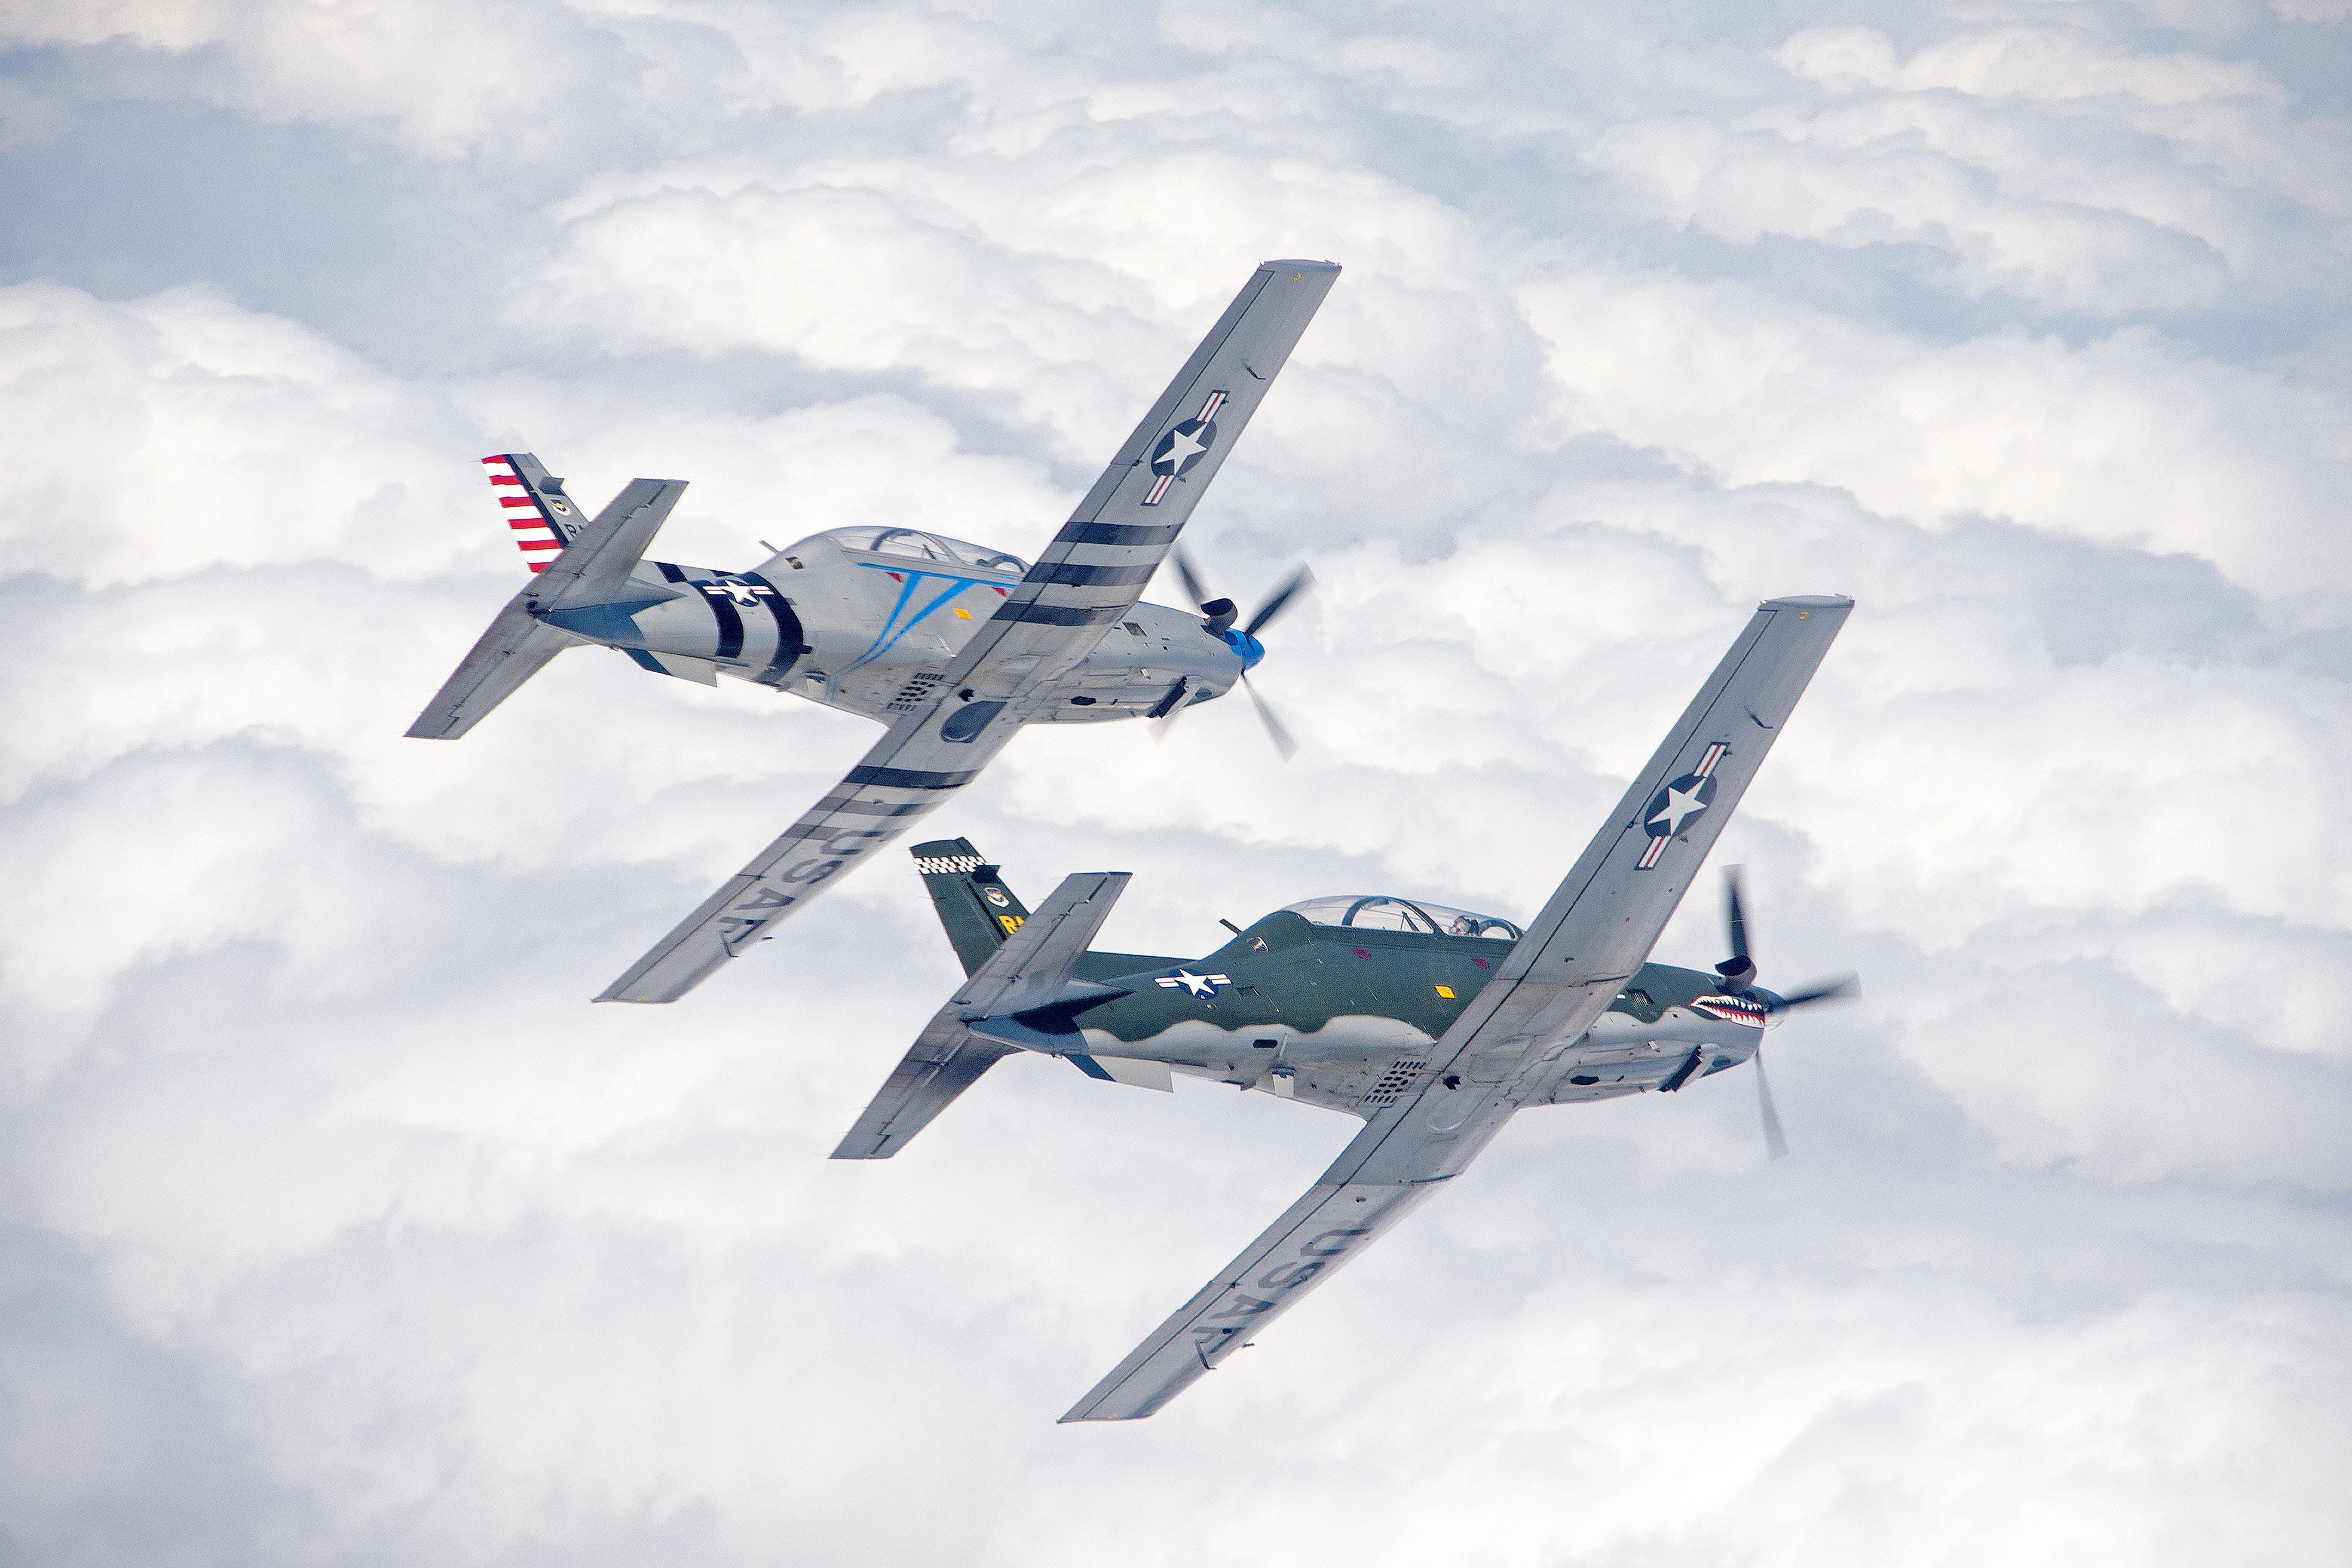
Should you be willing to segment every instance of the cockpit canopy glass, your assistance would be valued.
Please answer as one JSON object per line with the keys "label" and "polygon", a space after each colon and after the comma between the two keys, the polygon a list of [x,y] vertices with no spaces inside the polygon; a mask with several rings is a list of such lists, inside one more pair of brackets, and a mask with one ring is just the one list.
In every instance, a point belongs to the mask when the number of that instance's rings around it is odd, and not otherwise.
{"label": "cockpit canopy glass", "polygon": [[861,526],[829,531],[825,536],[847,550],[877,554],[903,556],[946,565],[985,570],[1017,578],[1025,574],[1028,564],[1013,555],[924,531],[903,527]]}
{"label": "cockpit canopy glass", "polygon": [[1522,933],[1519,927],[1500,918],[1423,901],[1381,895],[1339,895],[1296,902],[1286,909],[1318,925],[1481,938],[1515,942]]}

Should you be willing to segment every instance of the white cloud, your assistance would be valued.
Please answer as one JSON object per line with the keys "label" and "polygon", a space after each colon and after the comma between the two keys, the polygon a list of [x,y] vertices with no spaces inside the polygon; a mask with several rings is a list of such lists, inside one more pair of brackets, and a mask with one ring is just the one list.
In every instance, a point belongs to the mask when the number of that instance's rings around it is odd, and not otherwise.
{"label": "white cloud", "polygon": [[1900,60],[1885,34],[1861,27],[1822,27],[1797,33],[1775,55],[1803,87],[1795,98],[1759,95],[1739,107],[1632,117],[1596,138],[1590,155],[1628,210],[1687,225],[1742,245],[1783,235],[1845,248],[1900,245],[1926,253],[1925,276],[1969,297],[2004,291],[2051,309],[2098,317],[2235,307],[2242,290],[2305,288],[2325,275],[2352,196],[2338,172],[2351,149],[2341,120],[2296,114],[2278,81],[2257,64],[2196,54],[2141,52],[2093,23],[2089,25],[1996,25],[1961,31]]}
{"label": "white cloud", "polygon": [[29,283],[0,289],[0,392],[11,412],[0,433],[0,464],[12,475],[16,492],[0,528],[13,568],[100,585],[184,574],[210,565],[361,558],[391,574],[416,573],[447,564],[452,536],[419,531],[412,521],[474,501],[473,479],[449,455],[480,442],[440,399],[376,371],[295,323],[243,311],[205,287],[181,289],[126,306],[110,306],[73,289]]}
{"label": "white cloud", "polygon": [[[2256,24],[2155,48],[2113,16],[1768,35],[1695,17],[1654,35],[1604,12],[1424,19],[1241,6],[1102,14],[524,5],[469,11],[126,6],[0,10],[0,33],[54,48],[65,150],[121,90],[177,95],[370,145],[352,171],[500,225],[480,254],[404,260],[504,314],[501,332],[365,356],[216,279],[136,299],[37,278],[0,287],[0,615],[17,637],[0,719],[0,1505],[15,1550],[39,1561],[820,1562],[1969,1562],[2068,1555],[2325,1563],[2343,1557],[2345,1050],[2345,396],[2320,341],[2341,202],[2332,138]],[[1747,863],[1768,984],[1858,967],[1870,1000],[1776,1035],[1773,1081],[1800,1157],[1766,1167],[1746,1073],[1633,1102],[1530,1114],[1452,1192],[1207,1385],[1139,1428],[1059,1430],[1050,1418],[1318,1171],[1349,1127],[1260,1097],[1131,1095],[1028,1059],[1002,1067],[903,1160],[866,1169],[821,1159],[955,977],[913,879],[879,865],[676,1010],[591,1008],[584,997],[855,758],[871,730],[762,693],[648,679],[611,655],[568,655],[459,745],[398,733],[518,576],[472,459],[528,446],[592,497],[642,471],[695,481],[660,553],[726,566],[818,526],[911,518],[1033,550],[1255,259],[1304,250],[1349,268],[1191,536],[1221,586],[1247,603],[1302,554],[1322,578],[1259,674],[1307,748],[1280,769],[1238,701],[1192,713],[1165,747],[1134,732],[1031,734],[947,815],[1033,892],[1095,865],[1139,872],[1105,940],[1137,951],[1201,952],[1228,918],[1348,886],[1523,911],[1542,899],[1758,596],[1842,588],[1863,604],[1718,857]],[[1722,942],[1711,887],[1669,927],[1661,957],[1706,963]]]}
{"label": "white cloud", "polygon": [[1848,489],[1864,507],[1932,524],[1968,515],[1999,516],[2137,549],[2200,554],[2287,615],[2333,622],[2332,601],[2352,570],[2341,531],[2332,525],[2352,450],[2345,443],[2342,392],[2189,353],[2145,328],[2122,329],[2077,348],[2056,337],[2011,331],[1942,344],[1781,301],[1759,285],[1696,282],[1662,270],[1624,274],[1595,269],[1549,277],[1524,290],[1532,321],[1549,343],[1559,397],[1556,429],[1601,431],[1702,466],[1732,484],[1807,481]]}

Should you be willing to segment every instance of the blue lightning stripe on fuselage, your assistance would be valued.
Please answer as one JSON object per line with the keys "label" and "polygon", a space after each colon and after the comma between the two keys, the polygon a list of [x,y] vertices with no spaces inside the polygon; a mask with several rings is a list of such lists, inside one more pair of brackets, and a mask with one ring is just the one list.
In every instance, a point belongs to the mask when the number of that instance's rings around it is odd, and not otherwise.
{"label": "blue lightning stripe on fuselage", "polygon": [[[952,574],[860,562],[856,563],[867,569],[900,574],[906,579],[881,631],[865,651],[845,667],[839,674],[847,675],[886,655],[908,631],[968,587],[995,585],[987,579],[960,577]],[[901,623],[900,616],[924,580],[930,578],[941,579],[953,584]]]}

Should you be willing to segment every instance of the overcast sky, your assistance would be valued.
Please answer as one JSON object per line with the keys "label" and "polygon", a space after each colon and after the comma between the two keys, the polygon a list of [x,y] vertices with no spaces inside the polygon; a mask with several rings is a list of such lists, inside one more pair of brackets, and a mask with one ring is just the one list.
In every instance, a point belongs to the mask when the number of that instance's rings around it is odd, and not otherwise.
{"label": "overcast sky", "polygon": [[[2352,697],[2351,30],[2346,0],[1924,5],[751,4],[742,0],[0,0],[0,1563],[36,1564],[1609,1564],[2341,1563],[2352,1560]],[[1328,257],[1347,270],[1187,535],[1222,588],[1248,604],[1302,558],[1322,587],[1277,633],[1259,682],[1304,742],[1285,768],[1238,701],[1198,710],[1165,747],[1133,731],[1031,735],[931,823],[973,838],[1033,900],[1073,869],[1136,871],[1105,945],[1198,954],[1237,921],[1312,894],[1381,889],[1520,915],[1538,906],[1759,596],[1844,591],[1861,605],[1715,858],[1747,864],[1765,984],[1859,969],[1868,1001],[1794,1021],[1771,1044],[1792,1158],[1767,1163],[1745,1069],[1662,1097],[1525,1113],[1442,1199],[1151,1422],[1058,1428],[1053,1419],[1314,1178],[1354,1121],[1196,1082],[1159,1097],[1016,1059],[888,1164],[823,1158],[958,976],[911,868],[895,853],[677,1007],[593,1008],[586,998],[840,774],[869,725],[736,683],[713,691],[574,652],[457,745],[400,733],[520,576],[476,458],[530,448],[593,504],[634,474],[693,481],[656,553],[727,567],[826,526],[901,521],[1033,553],[1260,258]],[[1658,951],[1698,966],[1723,955],[1711,876]]]}

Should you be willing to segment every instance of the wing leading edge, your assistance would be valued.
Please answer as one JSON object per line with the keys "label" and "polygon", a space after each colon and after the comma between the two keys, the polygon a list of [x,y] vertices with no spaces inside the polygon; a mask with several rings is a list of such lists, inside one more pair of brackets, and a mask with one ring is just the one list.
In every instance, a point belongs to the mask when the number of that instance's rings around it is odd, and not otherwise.
{"label": "wing leading edge", "polygon": [[1149,1417],[1352,1258],[1472,1162],[1521,1105],[1541,1101],[1567,1070],[1566,1055],[1650,952],[1853,605],[1842,596],[1770,600],[1762,605],[1520,941],[1435,1048],[1420,1092],[1382,1111],[1349,1144],[1312,1189],[1061,1417],[1064,1422]]}
{"label": "wing leading edge", "polygon": [[1282,261],[1262,264],[1134,431],[1030,573],[964,646],[929,704],[903,715],[845,780],[597,996],[598,1002],[668,1003],[682,996],[864,858],[893,841],[971,780],[1029,717],[1045,689],[1076,666],[1134,605],[1340,271],[1328,262]]}

